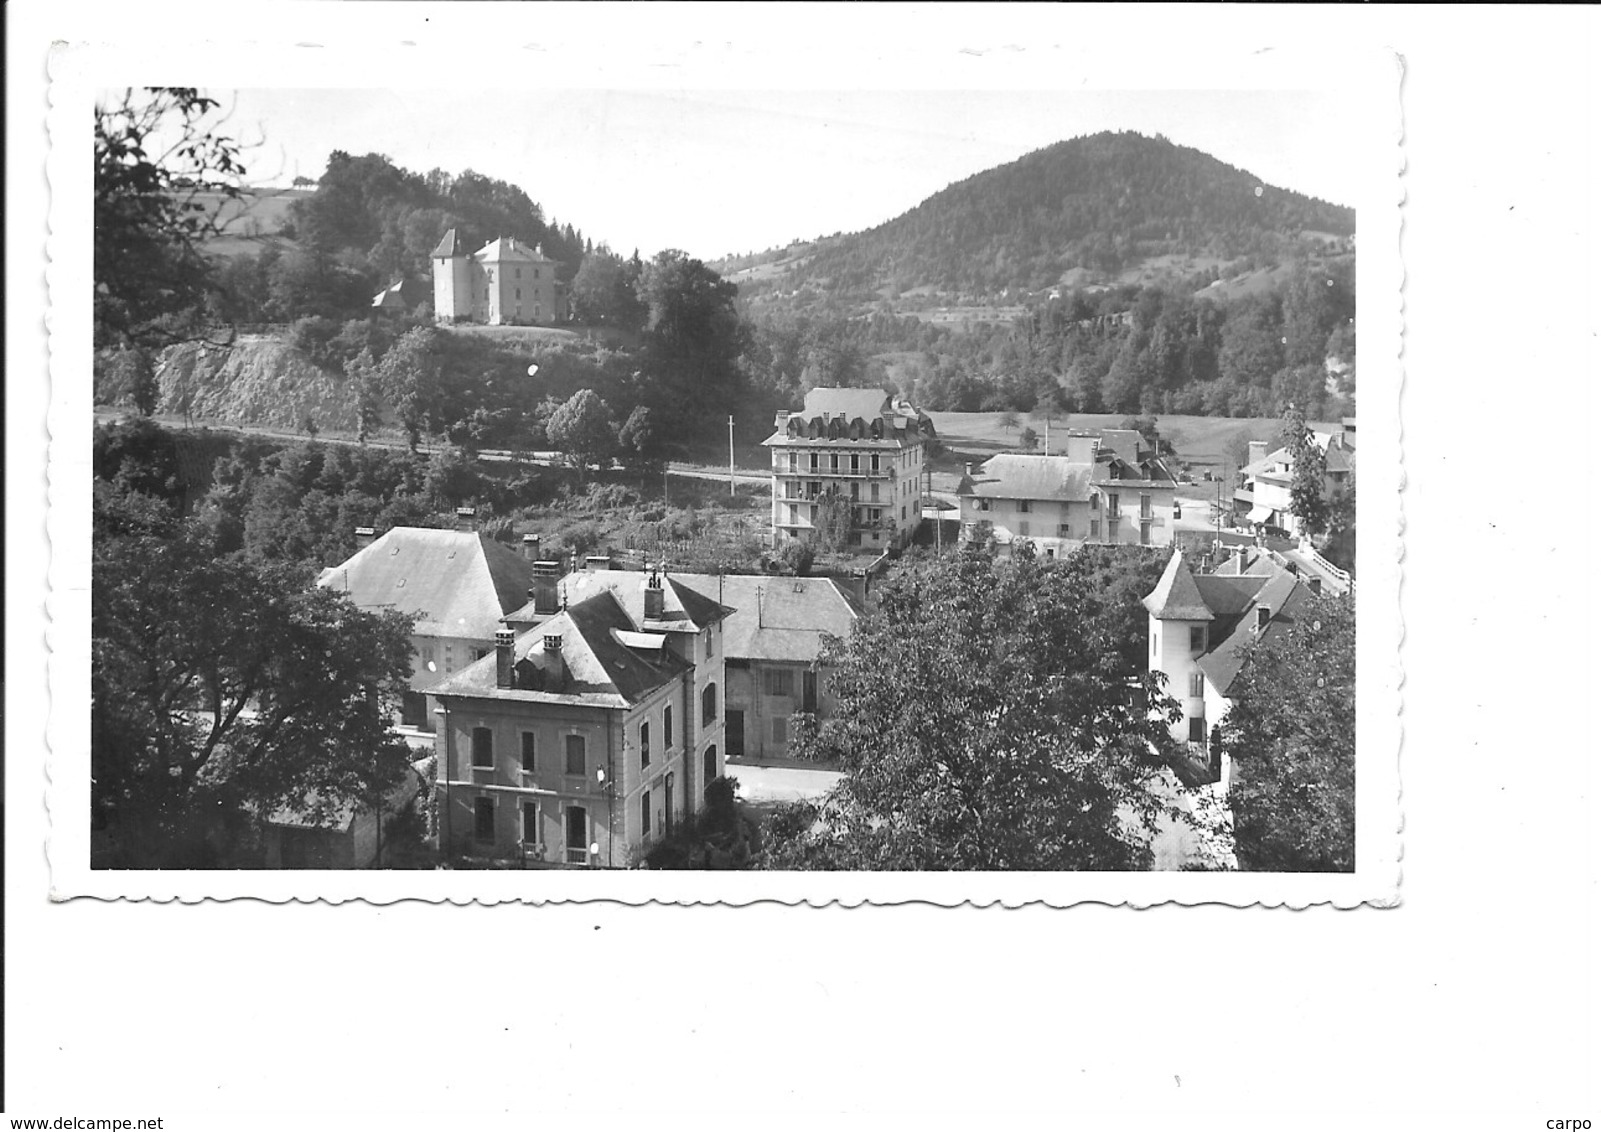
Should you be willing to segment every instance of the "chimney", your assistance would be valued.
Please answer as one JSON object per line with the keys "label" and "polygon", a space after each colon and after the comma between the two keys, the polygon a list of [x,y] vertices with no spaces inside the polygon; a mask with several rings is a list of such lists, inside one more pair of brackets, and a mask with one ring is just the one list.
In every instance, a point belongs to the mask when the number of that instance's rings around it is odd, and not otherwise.
{"label": "chimney", "polygon": [[662,618],[664,607],[664,590],[662,586],[660,577],[656,570],[652,569],[644,591],[644,619],[658,621]]}
{"label": "chimney", "polygon": [[457,507],[456,512],[456,530],[461,531],[473,531],[476,527],[476,509],[472,507]]}
{"label": "chimney", "polygon": [[1272,618],[1272,614],[1270,609],[1264,606],[1258,606],[1256,609],[1256,629],[1259,634],[1265,630]]}
{"label": "chimney", "polygon": [[562,637],[560,633],[548,633],[543,636],[541,650],[536,661],[538,667],[544,679],[544,689],[550,691],[560,691],[566,683],[566,670],[562,652]]}
{"label": "chimney", "polygon": [[514,655],[515,633],[512,629],[501,629],[496,631],[495,639],[496,649],[496,688],[508,689],[515,687],[514,668]]}
{"label": "chimney", "polygon": [[1311,593],[1315,596],[1320,594],[1322,581],[1320,577],[1312,576],[1307,579],[1307,583]]}
{"label": "chimney", "polygon": [[531,562],[539,562],[540,536],[533,534],[525,534],[522,539],[522,550],[524,559]]}
{"label": "chimney", "polygon": [[376,538],[375,528],[368,526],[355,527],[355,539],[357,550],[363,549],[372,544]]}
{"label": "chimney", "polygon": [[532,579],[533,584],[529,591],[529,596],[534,600],[534,611],[538,614],[555,614],[558,610],[558,590],[561,573],[561,563],[549,560],[539,560],[533,564]]}
{"label": "chimney", "polygon": [[970,478],[976,477],[976,463],[969,462],[965,464],[966,475]]}
{"label": "chimney", "polygon": [[610,569],[611,561],[609,555],[593,555],[585,557],[585,572],[593,572]]}
{"label": "chimney", "polygon": [[1249,441],[1247,463],[1252,464],[1259,462],[1267,457],[1267,441]]}

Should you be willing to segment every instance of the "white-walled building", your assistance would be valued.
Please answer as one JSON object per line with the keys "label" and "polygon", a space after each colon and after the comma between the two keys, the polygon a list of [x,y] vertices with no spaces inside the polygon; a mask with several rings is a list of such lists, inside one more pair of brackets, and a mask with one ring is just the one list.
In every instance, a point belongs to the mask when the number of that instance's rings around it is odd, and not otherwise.
{"label": "white-walled building", "polygon": [[1243,646],[1282,631],[1292,623],[1317,583],[1304,581],[1253,548],[1241,548],[1211,573],[1194,572],[1176,549],[1154,591],[1142,600],[1149,613],[1149,670],[1165,675],[1165,690],[1182,706],[1184,717],[1170,730],[1174,739],[1187,744],[1192,758],[1226,791],[1231,777],[1225,754],[1215,744],[1214,733],[1231,707],[1230,691],[1244,660]]}
{"label": "white-walled building", "polygon": [[[1291,488],[1294,470],[1292,457],[1287,447],[1280,447],[1270,452],[1266,441],[1252,441],[1249,445],[1248,463],[1239,470],[1239,482],[1234,495],[1235,511],[1250,524],[1279,527],[1295,538],[1300,534],[1299,521],[1291,511]],[[1329,499],[1349,481],[1355,467],[1355,421],[1350,419],[1340,433],[1312,432],[1313,443],[1325,453],[1324,499]]]}
{"label": "white-walled building", "polygon": [[435,319],[440,322],[463,320],[492,325],[549,325],[567,319],[566,290],[557,278],[558,262],[545,256],[541,247],[530,248],[512,237],[499,237],[470,255],[453,227],[432,252]]}
{"label": "white-walled building", "polygon": [[1001,548],[1026,540],[1047,556],[1065,555],[1085,543],[1159,546],[1172,544],[1176,481],[1160,457],[1143,447],[1139,434],[1130,430],[1107,430],[1097,434],[1070,434],[1065,455],[1014,453],[999,454],[981,465],[971,465],[957,487],[964,539],[982,541],[992,537]]}
{"label": "white-walled building", "polygon": [[775,433],[763,443],[772,453],[772,522],[775,546],[787,540],[815,538],[825,510],[831,505],[849,510],[847,543],[868,548],[886,548],[908,542],[921,520],[923,442],[933,436],[932,425],[909,402],[895,401],[882,389],[816,388],[807,392],[801,412],[780,411],[775,418]]}

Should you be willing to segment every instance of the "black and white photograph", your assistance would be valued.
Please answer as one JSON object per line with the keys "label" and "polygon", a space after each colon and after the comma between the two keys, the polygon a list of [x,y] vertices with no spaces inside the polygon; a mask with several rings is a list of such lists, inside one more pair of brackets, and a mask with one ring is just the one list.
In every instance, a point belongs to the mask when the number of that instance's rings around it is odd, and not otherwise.
{"label": "black and white photograph", "polygon": [[1590,671],[1583,492],[1597,335],[1594,10],[1255,5],[154,2],[20,1],[7,9],[6,1038],[0,1125],[61,1129],[503,1128],[625,1122],[653,1127],[1580,1128],[1594,1126],[1595,781],[1581,714]]}
{"label": "black and white photograph", "polygon": [[[1324,898],[1385,897],[1378,870],[1395,859],[1393,802],[1360,834],[1359,701],[1380,718],[1383,680],[1357,680],[1358,202],[1382,198],[1397,172],[1367,158],[1390,121],[1354,114],[1347,87],[1006,91],[95,86],[92,93],[92,495],[87,867],[102,887],[147,874],[227,874],[228,891],[259,891],[251,874],[376,872],[389,893],[437,894],[672,891],[679,879],[546,877],[555,870],[690,874],[705,893],[726,873],[1166,874],[1179,895],[1194,874],[1291,874]],[[1393,469],[1393,422],[1372,429],[1383,492]],[[1393,365],[1367,372],[1388,417]]]}

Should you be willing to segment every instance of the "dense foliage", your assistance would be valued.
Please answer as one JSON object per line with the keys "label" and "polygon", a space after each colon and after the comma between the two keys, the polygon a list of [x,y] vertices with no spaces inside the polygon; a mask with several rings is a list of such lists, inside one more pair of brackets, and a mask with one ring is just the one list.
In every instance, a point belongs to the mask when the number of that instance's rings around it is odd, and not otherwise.
{"label": "dense foliage", "polygon": [[847,776],[820,804],[795,803],[775,815],[763,863],[770,868],[881,869],[1134,869],[1149,863],[1147,831],[1158,813],[1172,814],[1153,789],[1171,744],[1164,718],[1174,707],[1145,668],[1140,592],[1153,578],[1153,562],[1083,554],[1058,561],[1038,560],[1026,551],[1006,560],[972,549],[940,557],[912,556],[881,585],[877,609],[859,622],[850,640],[831,642],[822,657],[838,710],[815,729],[799,733],[792,750],[804,757],[838,762]]}
{"label": "dense foliage", "polygon": [[94,112],[94,328],[96,347],[145,350],[174,342],[199,332],[198,322],[211,285],[211,270],[200,249],[205,239],[216,232],[215,210],[199,202],[202,196],[236,197],[242,169],[238,144],[213,130],[207,120],[219,105],[193,88],[147,88],[96,101]]}
{"label": "dense foliage", "polygon": [[97,484],[94,523],[91,746],[94,867],[230,867],[251,863],[254,822],[282,808],[314,818],[330,815],[344,804],[374,805],[407,771],[407,748],[389,724],[410,669],[410,624],[394,613],[364,613],[335,591],[314,588],[305,569],[221,552],[207,524],[181,517],[160,498],[128,489],[115,480]]}
{"label": "dense foliage", "polygon": [[1272,871],[1352,871],[1355,857],[1355,608],[1350,597],[1324,596],[1307,601],[1288,630],[1251,644],[1231,692],[1234,703],[1224,722],[1221,735],[1236,769],[1230,792],[1239,862],[1243,868]]}

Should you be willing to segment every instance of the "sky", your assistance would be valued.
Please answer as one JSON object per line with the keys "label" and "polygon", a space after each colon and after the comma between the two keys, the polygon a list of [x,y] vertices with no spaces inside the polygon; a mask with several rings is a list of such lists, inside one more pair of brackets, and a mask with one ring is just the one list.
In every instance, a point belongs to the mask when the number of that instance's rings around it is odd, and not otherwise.
{"label": "sky", "polygon": [[227,127],[242,139],[261,143],[246,156],[251,182],[286,186],[296,174],[316,178],[333,150],[382,153],[409,170],[474,171],[519,185],[553,218],[626,255],[637,248],[646,257],[671,246],[703,259],[785,245],[792,240],[862,230],[892,219],[948,185],[1061,140],[1107,129],[1131,129],[1202,150],[1274,184],[1338,203],[1354,203],[1356,126],[1340,99],[1326,91],[889,91],[421,90],[208,89],[231,109]]}

